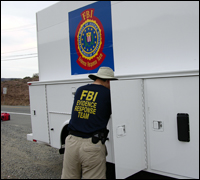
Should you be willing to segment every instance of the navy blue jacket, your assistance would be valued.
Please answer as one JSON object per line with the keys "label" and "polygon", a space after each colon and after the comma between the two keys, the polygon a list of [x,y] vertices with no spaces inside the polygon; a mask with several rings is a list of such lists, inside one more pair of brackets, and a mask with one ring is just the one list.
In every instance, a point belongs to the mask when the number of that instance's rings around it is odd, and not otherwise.
{"label": "navy blue jacket", "polygon": [[111,114],[111,108],[110,91],[109,89],[101,85],[91,84],[87,84],[89,85],[82,86],[77,89],[74,99],[74,103],[72,109],[72,114],[71,119],[69,123],[68,129],[70,130],[77,131],[85,133],[92,133],[98,130],[101,130],[106,128],[109,119]]}

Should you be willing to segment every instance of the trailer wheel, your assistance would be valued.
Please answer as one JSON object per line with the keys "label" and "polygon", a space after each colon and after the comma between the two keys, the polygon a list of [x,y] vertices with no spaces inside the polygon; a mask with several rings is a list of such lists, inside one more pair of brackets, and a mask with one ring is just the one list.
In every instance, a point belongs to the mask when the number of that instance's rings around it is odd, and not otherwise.
{"label": "trailer wheel", "polygon": [[67,129],[68,125],[64,126],[64,127],[61,134],[61,145],[64,145],[65,144],[65,140],[69,133],[69,131]]}

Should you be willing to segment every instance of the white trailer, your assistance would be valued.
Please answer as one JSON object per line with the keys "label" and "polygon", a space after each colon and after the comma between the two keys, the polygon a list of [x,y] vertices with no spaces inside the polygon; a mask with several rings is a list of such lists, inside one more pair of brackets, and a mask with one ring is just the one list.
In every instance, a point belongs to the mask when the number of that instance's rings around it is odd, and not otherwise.
{"label": "white trailer", "polygon": [[[65,139],[68,134],[67,127],[70,119],[74,95],[78,87],[92,82],[88,77],[89,73],[97,72],[98,68],[105,65],[110,66],[119,80],[111,82],[111,91],[112,113],[108,126],[109,131],[109,139],[106,143],[108,152],[107,162],[115,164],[116,178],[126,178],[142,170],[153,173],[176,178],[199,178],[199,1],[120,1],[109,2],[75,1],[62,1],[41,11],[36,14],[37,20],[38,57],[39,67],[39,82],[29,82],[32,133],[27,135],[28,140],[47,144],[55,148],[61,149],[64,147]],[[87,27],[93,28],[97,36],[97,43],[102,42],[90,49],[84,50],[95,37]],[[89,31],[87,42],[84,38],[84,30]],[[96,60],[89,58],[96,56]]]}

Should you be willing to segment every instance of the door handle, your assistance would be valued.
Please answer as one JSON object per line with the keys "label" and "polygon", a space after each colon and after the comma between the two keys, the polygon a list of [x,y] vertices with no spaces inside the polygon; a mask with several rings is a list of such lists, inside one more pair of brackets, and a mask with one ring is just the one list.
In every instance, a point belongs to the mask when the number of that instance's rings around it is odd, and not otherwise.
{"label": "door handle", "polygon": [[122,137],[126,135],[126,130],[125,125],[121,125],[123,126],[118,126],[117,129],[117,137]]}

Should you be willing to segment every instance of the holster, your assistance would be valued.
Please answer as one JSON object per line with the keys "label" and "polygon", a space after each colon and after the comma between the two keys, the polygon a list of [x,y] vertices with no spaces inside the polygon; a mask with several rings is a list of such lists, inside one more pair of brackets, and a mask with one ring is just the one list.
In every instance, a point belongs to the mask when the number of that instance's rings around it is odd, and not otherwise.
{"label": "holster", "polygon": [[103,145],[104,143],[105,145],[105,141],[108,140],[107,135],[108,137],[109,130],[107,129],[103,129],[103,130],[95,132],[92,136],[92,143],[96,144],[97,143],[98,143],[100,139]]}

